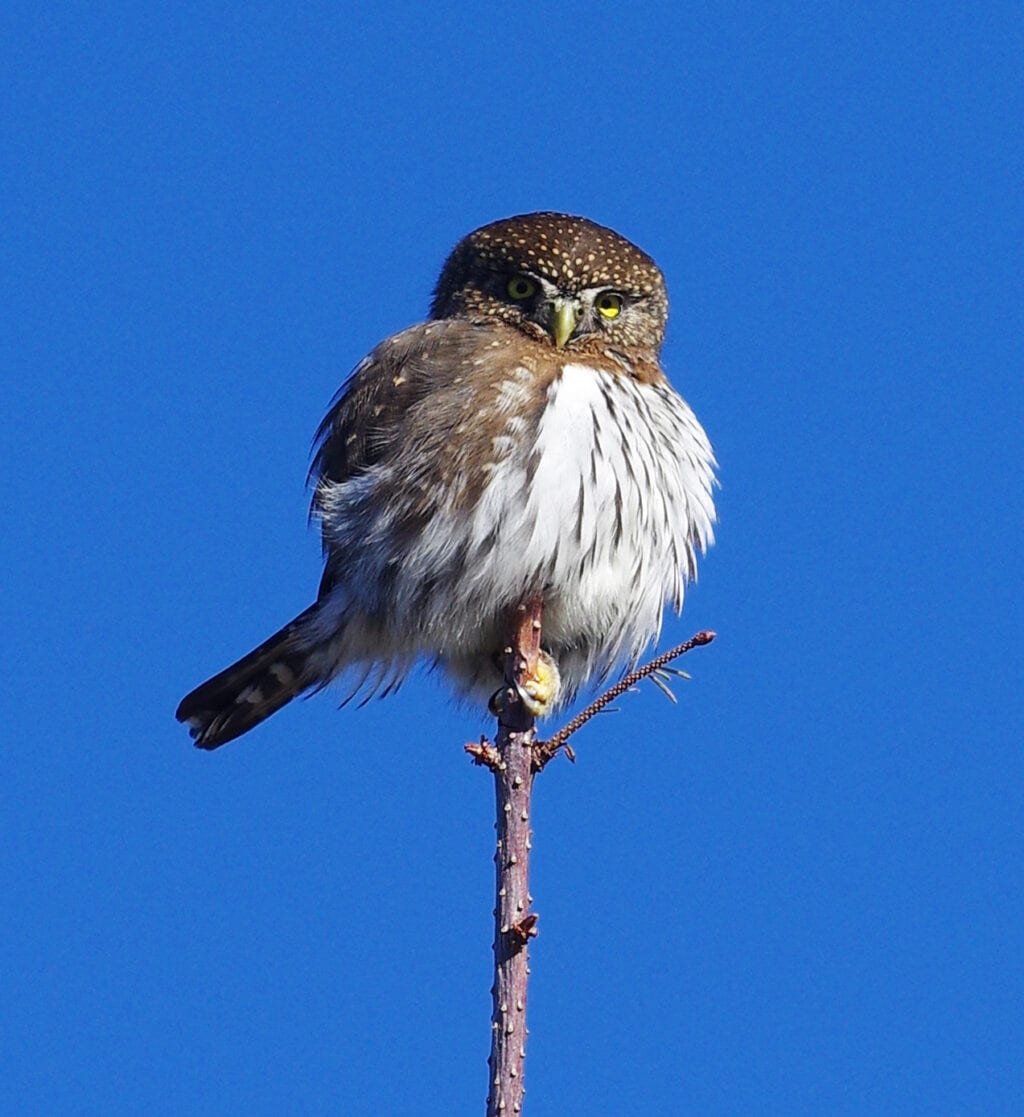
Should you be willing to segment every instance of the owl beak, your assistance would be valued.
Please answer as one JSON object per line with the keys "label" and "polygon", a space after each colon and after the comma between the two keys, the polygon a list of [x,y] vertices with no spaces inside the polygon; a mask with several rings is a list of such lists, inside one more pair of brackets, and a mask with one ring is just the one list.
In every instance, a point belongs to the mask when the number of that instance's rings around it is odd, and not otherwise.
{"label": "owl beak", "polygon": [[573,334],[582,313],[582,309],[578,301],[564,298],[556,298],[553,302],[553,306],[550,324],[551,333],[557,347],[564,347]]}

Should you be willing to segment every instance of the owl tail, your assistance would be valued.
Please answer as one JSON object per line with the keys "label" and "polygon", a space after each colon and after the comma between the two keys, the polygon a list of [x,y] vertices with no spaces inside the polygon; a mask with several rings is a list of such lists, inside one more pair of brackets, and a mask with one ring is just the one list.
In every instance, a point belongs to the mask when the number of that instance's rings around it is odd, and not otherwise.
{"label": "owl tail", "polygon": [[309,650],[299,636],[318,608],[314,604],[273,636],[235,663],[199,686],[182,700],[176,712],[177,720],[187,724],[197,747],[212,750],[247,732],[305,691],[320,684],[322,680],[311,670]]}

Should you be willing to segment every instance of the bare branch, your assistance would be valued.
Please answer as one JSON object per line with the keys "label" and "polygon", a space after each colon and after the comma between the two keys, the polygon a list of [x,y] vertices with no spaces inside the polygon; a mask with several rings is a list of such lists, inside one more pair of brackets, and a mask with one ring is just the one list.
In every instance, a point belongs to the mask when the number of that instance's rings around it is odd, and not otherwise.
{"label": "bare branch", "polygon": [[497,702],[499,721],[495,745],[466,746],[478,763],[485,763],[495,774],[497,821],[495,933],[494,938],[495,975],[492,990],[492,1040],[489,1061],[488,1117],[521,1113],[524,1092],[528,942],[536,933],[537,915],[529,911],[529,859],[531,844],[530,817],[534,768],[532,753],[536,738],[533,717],[520,698],[520,685],[535,674],[540,654],[542,603],[539,597],[520,606],[512,623],[513,637],[505,650],[504,691]]}
{"label": "bare branch", "polygon": [[548,741],[537,742],[533,715],[522,700],[522,684],[536,679],[541,652],[542,602],[538,597],[519,606],[510,622],[510,640],[504,651],[503,688],[491,701],[498,718],[498,733],[493,746],[485,737],[464,747],[475,763],[488,768],[494,773],[497,822],[494,970],[487,1117],[523,1112],[529,939],[537,934],[537,914],[530,911],[529,876],[531,796],[534,776],[562,749],[571,761],[576,756],[567,741],[580,727],[647,676],[669,695],[667,676],[684,673],[665,665],[694,648],[710,643],[716,634],[703,631],[630,673],[582,711]]}

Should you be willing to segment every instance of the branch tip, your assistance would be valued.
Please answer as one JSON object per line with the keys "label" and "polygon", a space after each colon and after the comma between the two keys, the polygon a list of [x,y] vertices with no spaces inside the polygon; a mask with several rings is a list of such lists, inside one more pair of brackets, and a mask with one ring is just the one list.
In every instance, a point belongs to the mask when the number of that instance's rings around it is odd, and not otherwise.
{"label": "branch tip", "polygon": [[[536,743],[534,754],[534,770],[541,770],[565,744],[571,736],[593,717],[604,710],[612,701],[624,693],[635,689],[636,683],[649,676],[675,702],[675,697],[671,694],[663,679],[658,678],[668,664],[694,648],[710,644],[717,636],[713,631],[703,630],[684,642],[659,655],[644,665],[628,673],[617,683],[602,694],[548,740]],[[680,674],[674,667],[667,670]]]}

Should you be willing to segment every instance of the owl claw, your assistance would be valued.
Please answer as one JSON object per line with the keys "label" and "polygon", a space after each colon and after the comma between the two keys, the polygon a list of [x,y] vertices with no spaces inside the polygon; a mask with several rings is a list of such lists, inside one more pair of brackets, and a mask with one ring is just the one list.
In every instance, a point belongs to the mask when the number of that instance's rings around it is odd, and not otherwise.
{"label": "owl claw", "polygon": [[515,693],[509,688],[503,686],[492,694],[488,702],[488,709],[492,716],[500,718],[503,713],[507,710],[515,697]]}

